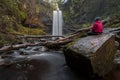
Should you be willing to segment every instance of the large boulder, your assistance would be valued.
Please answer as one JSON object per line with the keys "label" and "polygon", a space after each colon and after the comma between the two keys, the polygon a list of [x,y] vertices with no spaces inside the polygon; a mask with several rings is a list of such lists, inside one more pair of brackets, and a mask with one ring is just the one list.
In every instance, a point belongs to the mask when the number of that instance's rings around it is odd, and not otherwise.
{"label": "large boulder", "polygon": [[109,72],[113,67],[114,62],[113,64],[114,54],[116,53],[115,44],[115,39],[113,34],[101,34],[103,35],[89,36],[75,40],[75,41],[67,45],[67,46],[64,50],[64,54],[68,65],[75,71],[82,74],[92,75],[97,74],[99,76],[103,76]]}

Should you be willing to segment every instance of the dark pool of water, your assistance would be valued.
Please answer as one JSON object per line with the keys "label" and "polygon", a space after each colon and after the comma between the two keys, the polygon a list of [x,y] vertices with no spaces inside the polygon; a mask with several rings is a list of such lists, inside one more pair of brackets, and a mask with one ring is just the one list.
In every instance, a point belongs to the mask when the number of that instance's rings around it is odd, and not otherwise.
{"label": "dark pool of water", "polygon": [[0,80],[87,80],[84,77],[80,76],[76,76],[76,74],[72,72],[72,71],[66,64],[64,56],[61,52],[46,52],[45,54],[45,52],[38,55],[35,55],[27,57],[27,60],[20,62],[18,62],[14,64],[7,66],[0,67]]}

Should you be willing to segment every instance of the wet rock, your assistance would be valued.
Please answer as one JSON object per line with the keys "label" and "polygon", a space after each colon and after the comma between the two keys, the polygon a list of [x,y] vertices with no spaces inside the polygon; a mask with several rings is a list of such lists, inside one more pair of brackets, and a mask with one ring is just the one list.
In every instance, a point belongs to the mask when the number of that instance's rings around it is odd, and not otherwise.
{"label": "wet rock", "polygon": [[115,38],[117,50],[118,48],[120,51],[120,31],[119,31],[115,33]]}
{"label": "wet rock", "polygon": [[114,60],[115,66],[109,73],[104,76],[102,80],[120,80],[120,50],[116,50],[118,51],[116,52]]}
{"label": "wet rock", "polygon": [[120,50],[117,50],[114,61],[115,63],[120,65]]}
{"label": "wet rock", "polygon": [[115,41],[115,45],[118,50],[120,46],[120,45],[118,41]]}
{"label": "wet rock", "polygon": [[102,80],[120,80],[120,65],[117,65],[119,66],[108,73],[108,74],[104,76]]}
{"label": "wet rock", "polygon": [[115,39],[113,34],[101,34],[103,35],[91,36],[85,37],[80,39],[76,41],[71,44],[70,44],[64,49],[64,53],[66,58],[67,63],[71,68],[79,73],[90,75],[96,74],[100,76],[104,76],[106,74],[112,69],[113,65],[113,61],[116,49],[115,48]]}

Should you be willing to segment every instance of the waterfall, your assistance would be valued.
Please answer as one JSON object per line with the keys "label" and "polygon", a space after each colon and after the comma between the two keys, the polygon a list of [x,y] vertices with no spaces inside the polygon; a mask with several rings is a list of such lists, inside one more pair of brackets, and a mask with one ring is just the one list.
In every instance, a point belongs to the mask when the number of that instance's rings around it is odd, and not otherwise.
{"label": "waterfall", "polygon": [[61,36],[62,34],[62,28],[63,22],[62,11],[58,9],[58,10],[53,11],[53,24],[52,35],[54,35]]}

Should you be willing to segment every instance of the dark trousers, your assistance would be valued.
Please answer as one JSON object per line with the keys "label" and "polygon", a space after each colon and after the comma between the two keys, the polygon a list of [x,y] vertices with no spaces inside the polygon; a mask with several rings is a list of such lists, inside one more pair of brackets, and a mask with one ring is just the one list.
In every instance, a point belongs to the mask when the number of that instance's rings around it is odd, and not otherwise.
{"label": "dark trousers", "polygon": [[101,32],[89,32],[86,34],[91,35],[98,35],[103,33]]}

